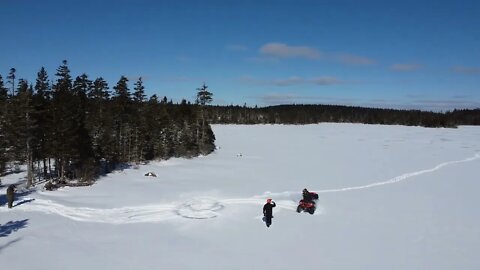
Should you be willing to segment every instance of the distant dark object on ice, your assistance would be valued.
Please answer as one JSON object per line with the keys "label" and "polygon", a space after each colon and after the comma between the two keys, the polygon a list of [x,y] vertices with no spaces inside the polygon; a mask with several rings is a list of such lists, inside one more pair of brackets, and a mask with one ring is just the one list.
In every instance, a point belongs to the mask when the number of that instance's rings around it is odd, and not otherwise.
{"label": "distant dark object on ice", "polygon": [[144,175],[146,176],[157,177],[155,173],[153,172],[148,172]]}
{"label": "distant dark object on ice", "polygon": [[66,186],[73,187],[80,187],[89,186],[93,184],[93,182],[89,181],[68,181],[64,179],[56,179],[48,181],[44,186],[44,189],[48,191],[52,191]]}

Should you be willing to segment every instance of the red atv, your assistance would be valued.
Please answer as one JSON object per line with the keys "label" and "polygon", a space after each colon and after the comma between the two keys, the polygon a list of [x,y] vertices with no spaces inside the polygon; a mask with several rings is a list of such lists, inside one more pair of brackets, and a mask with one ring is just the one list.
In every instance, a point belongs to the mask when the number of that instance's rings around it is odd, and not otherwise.
{"label": "red atv", "polygon": [[315,201],[319,198],[318,194],[317,194],[313,192],[309,192],[309,199],[304,199],[300,200],[299,204],[297,207],[297,212],[299,213],[303,211],[307,212],[313,215],[316,209],[316,203]]}

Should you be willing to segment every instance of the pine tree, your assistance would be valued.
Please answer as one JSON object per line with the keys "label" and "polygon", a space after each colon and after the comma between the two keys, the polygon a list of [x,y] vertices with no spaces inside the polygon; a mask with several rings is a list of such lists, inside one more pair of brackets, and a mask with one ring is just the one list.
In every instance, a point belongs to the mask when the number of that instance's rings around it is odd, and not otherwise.
{"label": "pine tree", "polygon": [[16,70],[15,68],[11,68],[8,76],[7,77],[8,81],[11,85],[11,96],[14,96],[15,94],[15,82],[16,74],[15,76]]}
{"label": "pine tree", "polygon": [[14,98],[13,102],[15,110],[15,124],[11,126],[12,129],[15,135],[14,146],[15,144],[15,160],[25,161],[27,165],[27,188],[33,184],[33,165],[34,163],[33,150],[36,146],[37,140],[35,136],[37,127],[34,116],[35,110],[33,102],[33,87],[28,85],[27,80],[20,79],[18,83],[17,94]]}
{"label": "pine tree", "polygon": [[47,178],[47,159],[49,159],[51,146],[50,141],[53,135],[51,132],[54,124],[51,110],[50,101],[52,99],[52,95],[47,72],[43,66],[38,73],[35,86],[34,103],[36,113],[34,116],[38,127],[36,135],[38,142],[38,147],[34,151],[34,159],[42,160],[43,166],[43,176]]}
{"label": "pine tree", "polygon": [[145,92],[145,88],[143,85],[142,77],[139,77],[139,78],[135,84],[133,98],[134,102],[140,103],[144,102],[146,97]]}
{"label": "pine tree", "polygon": [[121,76],[120,80],[117,83],[113,88],[115,90],[115,94],[113,98],[113,105],[115,124],[115,140],[118,141],[115,153],[120,162],[127,162],[131,160],[131,143],[132,135],[131,125],[130,94],[128,86],[128,80],[125,76]]}
{"label": "pine tree", "polygon": [[74,127],[76,119],[72,108],[75,108],[74,98],[72,92],[72,82],[69,68],[65,59],[59,67],[58,66],[56,74],[57,78],[56,82],[53,86],[54,92],[53,91],[52,110],[54,118],[52,145],[52,153],[55,158],[55,164],[57,172],[57,176],[62,179],[66,178],[67,167],[69,165],[73,155],[72,152],[72,147],[76,142],[75,132]]}
{"label": "pine tree", "polygon": [[205,108],[206,105],[212,102],[212,98],[213,94],[208,90],[208,87],[204,82],[201,88],[197,88],[197,95],[196,104],[200,106],[199,111],[200,109],[199,115],[200,121],[197,120],[196,125],[195,134],[196,132],[196,138],[197,144],[201,153],[206,154],[210,153],[214,150],[214,146],[213,142],[215,139],[212,132],[210,134],[211,127],[206,119],[208,118],[207,111]]}
{"label": "pine tree", "polygon": [[143,85],[142,77],[140,77],[135,84],[133,98],[134,107],[132,120],[133,130],[133,157],[134,161],[138,163],[142,159],[144,158],[147,146],[146,137],[147,130],[146,130],[145,107],[145,98],[146,100],[145,92],[145,88]]}
{"label": "pine tree", "polygon": [[7,120],[8,98],[8,90],[5,86],[2,76],[0,74],[0,176],[5,171],[7,160],[8,162],[7,151],[8,144],[7,141]]}
{"label": "pine tree", "polygon": [[109,101],[110,96],[108,84],[101,76],[93,81],[93,85],[88,93],[89,103],[88,113],[86,122],[86,126],[89,131],[90,136],[92,140],[92,146],[95,158],[98,161],[102,160],[115,161],[114,153],[109,150],[115,145],[110,131],[114,130],[113,121],[113,116],[110,109],[111,107]]}
{"label": "pine tree", "polygon": [[212,98],[213,94],[209,91],[208,92],[208,87],[204,82],[202,86],[203,87],[197,88],[197,93],[196,104],[202,105],[203,106],[212,102],[213,99]]}

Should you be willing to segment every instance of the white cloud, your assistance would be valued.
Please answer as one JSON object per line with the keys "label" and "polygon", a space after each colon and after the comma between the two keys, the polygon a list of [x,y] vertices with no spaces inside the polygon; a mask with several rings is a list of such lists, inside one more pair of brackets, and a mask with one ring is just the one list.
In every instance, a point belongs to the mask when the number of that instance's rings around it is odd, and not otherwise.
{"label": "white cloud", "polygon": [[480,67],[476,67],[458,66],[454,66],[453,68],[452,66],[452,71],[456,73],[469,74],[480,74]]}
{"label": "white cloud", "polygon": [[342,81],[334,77],[326,76],[322,77],[320,77],[314,78],[310,80],[311,82],[317,85],[330,85],[342,83]]}
{"label": "white cloud", "polygon": [[393,64],[390,68],[391,70],[401,72],[405,72],[414,71],[419,69],[423,66],[422,65],[414,63],[400,63],[398,64]]}
{"label": "white cloud", "polygon": [[280,58],[294,58],[315,59],[319,59],[321,55],[320,51],[319,51],[314,48],[306,46],[291,46],[281,43],[267,43],[261,47],[259,51],[263,55],[271,57]]}
{"label": "white cloud", "polygon": [[334,77],[328,76],[324,76],[307,79],[301,77],[295,76],[290,77],[285,79],[257,79],[253,77],[247,76],[240,79],[244,82],[263,85],[270,85],[283,87],[288,86],[307,84],[319,85],[323,86],[343,83],[344,81]]}
{"label": "white cloud", "polygon": [[289,93],[267,93],[262,95],[251,97],[256,100],[262,104],[269,105],[292,104],[319,104],[342,105],[352,105],[361,102],[357,99],[347,98],[340,98],[320,96],[313,96],[301,95]]}

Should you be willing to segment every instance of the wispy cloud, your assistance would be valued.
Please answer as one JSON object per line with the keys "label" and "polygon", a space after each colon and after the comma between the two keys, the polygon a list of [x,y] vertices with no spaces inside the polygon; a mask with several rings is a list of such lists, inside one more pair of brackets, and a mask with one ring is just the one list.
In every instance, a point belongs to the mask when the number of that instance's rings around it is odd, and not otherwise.
{"label": "wispy cloud", "polygon": [[294,76],[284,79],[258,79],[250,76],[246,76],[240,79],[244,82],[263,85],[267,85],[283,87],[297,85],[308,84],[313,85],[319,85],[323,86],[343,83],[343,81],[335,77],[329,76],[324,76],[309,78],[308,79],[296,76]]}
{"label": "wispy cloud", "polygon": [[267,43],[261,47],[259,51],[261,55],[269,57],[280,58],[294,58],[315,59],[319,59],[321,55],[321,52],[314,48],[306,46],[291,46],[286,44],[280,43]]}
{"label": "wispy cloud", "polygon": [[473,101],[465,99],[461,100],[453,98],[451,99],[430,99],[426,98],[422,99],[404,100],[403,101],[378,98],[368,100],[364,100],[356,98],[345,98],[322,96],[311,96],[289,93],[268,93],[251,97],[248,98],[254,99],[257,103],[265,105],[296,104],[323,104],[334,105],[355,106],[375,108],[400,109],[411,110],[435,111],[437,112],[444,111],[451,111],[455,109],[471,109],[480,108],[480,101]]}
{"label": "wispy cloud", "polygon": [[353,105],[358,103],[359,101],[358,99],[348,98],[322,97],[324,96],[311,96],[301,95],[289,93],[267,93],[267,94],[255,96],[250,98],[254,99],[258,102],[265,105],[295,104],[319,104],[342,105]]}
{"label": "wispy cloud", "polygon": [[325,52],[310,46],[294,46],[282,43],[271,42],[264,45],[259,48],[259,55],[248,59],[250,61],[267,63],[278,62],[283,59],[296,59],[319,60],[331,61],[351,66],[366,66],[376,64],[375,60],[365,56],[358,55],[347,53]]}
{"label": "wispy cloud", "polygon": [[467,74],[476,75],[480,74],[480,67],[475,67],[459,66],[455,66],[451,68],[452,71],[456,73]]}
{"label": "wispy cloud", "polygon": [[422,66],[422,65],[414,63],[399,63],[397,64],[393,64],[390,68],[391,70],[399,72],[408,72],[417,70],[421,68]]}
{"label": "wispy cloud", "polygon": [[358,66],[371,65],[375,64],[374,60],[367,57],[343,53],[341,54],[336,54],[334,55],[334,59],[344,64],[349,65],[354,65]]}
{"label": "wispy cloud", "polygon": [[237,44],[230,44],[226,46],[226,49],[230,51],[247,51],[248,49],[248,47],[243,45]]}
{"label": "wispy cloud", "polygon": [[341,80],[337,78],[328,76],[325,76],[321,77],[317,77],[310,80],[309,81],[314,84],[319,85],[330,85],[343,83],[344,81]]}

